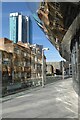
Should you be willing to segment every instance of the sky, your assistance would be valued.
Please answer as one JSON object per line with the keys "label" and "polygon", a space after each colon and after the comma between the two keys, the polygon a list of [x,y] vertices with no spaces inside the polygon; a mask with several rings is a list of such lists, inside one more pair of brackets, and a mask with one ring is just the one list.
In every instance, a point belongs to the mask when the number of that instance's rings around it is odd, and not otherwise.
{"label": "sky", "polygon": [[1,33],[0,38],[5,37],[9,39],[10,38],[9,35],[9,14],[12,12],[18,12],[22,13],[22,14],[30,17],[32,21],[32,43],[39,44],[44,46],[45,49],[45,47],[49,48],[49,51],[45,51],[44,53],[46,57],[46,61],[48,62],[59,61],[64,60],[59,54],[55,47],[52,45],[46,37],[43,31],[41,30],[32,16],[32,14],[36,13],[36,11],[38,8],[40,4],[39,2],[3,2],[2,5],[2,35]]}

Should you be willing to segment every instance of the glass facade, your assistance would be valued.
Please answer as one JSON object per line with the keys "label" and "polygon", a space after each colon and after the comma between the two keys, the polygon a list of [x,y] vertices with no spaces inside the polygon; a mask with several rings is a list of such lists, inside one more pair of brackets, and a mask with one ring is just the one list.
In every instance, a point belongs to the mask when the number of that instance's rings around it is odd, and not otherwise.
{"label": "glass facade", "polygon": [[18,41],[18,17],[16,16],[17,17],[13,16],[10,16],[10,39],[15,43],[19,42]]}
{"label": "glass facade", "polygon": [[80,36],[79,38],[80,34],[78,30],[78,34],[77,32],[76,36],[74,36],[72,43],[72,57],[71,55],[72,61],[72,66],[73,80],[73,86],[76,92],[80,95],[80,90],[79,92],[80,84],[80,45],[79,40],[80,42]]}
{"label": "glass facade", "polygon": [[32,29],[33,25],[32,27],[32,22],[30,18],[29,20],[29,25],[27,30],[29,30],[26,32],[30,32],[27,34],[29,35],[28,39],[28,43],[32,44],[32,36],[33,34]]}
{"label": "glass facade", "polygon": [[26,16],[22,16],[22,41],[23,43],[27,42],[27,21],[25,17]]}
{"label": "glass facade", "polygon": [[29,26],[30,28],[29,23],[29,17],[21,15],[20,13],[11,13],[10,16],[10,39],[15,43],[19,42],[19,41],[24,43],[29,42],[27,43],[31,43],[31,39],[29,33]]}

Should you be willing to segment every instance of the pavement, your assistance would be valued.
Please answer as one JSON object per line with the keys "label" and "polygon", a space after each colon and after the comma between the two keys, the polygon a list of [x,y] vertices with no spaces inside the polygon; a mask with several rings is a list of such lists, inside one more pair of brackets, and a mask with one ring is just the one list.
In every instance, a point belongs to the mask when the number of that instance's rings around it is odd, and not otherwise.
{"label": "pavement", "polygon": [[28,91],[27,90],[19,93],[10,97],[10,99],[5,98],[4,102],[2,104],[2,118],[78,118],[78,96],[74,90],[72,84],[72,80],[70,77],[69,79],[61,80],[48,84],[43,88],[42,87],[38,87],[34,89],[32,89]]}

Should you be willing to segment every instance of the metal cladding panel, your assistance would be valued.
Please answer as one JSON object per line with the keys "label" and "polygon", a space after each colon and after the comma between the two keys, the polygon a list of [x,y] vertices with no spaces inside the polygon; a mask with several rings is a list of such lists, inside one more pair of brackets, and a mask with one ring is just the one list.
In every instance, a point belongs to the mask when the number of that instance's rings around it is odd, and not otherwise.
{"label": "metal cladding panel", "polygon": [[27,24],[27,42],[30,43],[29,40],[30,42],[29,38],[30,40],[29,36],[30,32],[29,30],[29,26],[30,22],[29,21],[29,17],[26,16]]}
{"label": "metal cladding panel", "polygon": [[61,50],[62,57],[63,57],[69,61],[71,52],[70,48],[71,42],[71,41],[76,34],[77,30],[78,31],[80,27],[80,12],[79,14],[75,19],[69,28],[63,39],[63,40],[61,44],[62,44],[62,52]]}
{"label": "metal cladding panel", "polygon": [[18,43],[20,41],[21,43],[22,39],[22,15],[19,15],[18,20]]}
{"label": "metal cladding panel", "polygon": [[32,38],[33,34],[32,29],[32,21],[29,17],[29,43],[32,44]]}
{"label": "metal cladding panel", "polygon": [[0,51],[0,97],[2,94],[2,51]]}
{"label": "metal cladding panel", "polygon": [[[79,3],[77,4],[78,3],[69,2],[65,1],[67,2],[49,2],[45,0],[45,2],[42,2],[40,7],[38,11],[38,15],[41,21],[42,20],[44,24],[44,25],[47,30],[46,33],[44,28],[43,28],[45,33],[48,35],[49,39],[49,40],[59,51],[62,57],[63,57],[67,60],[69,61],[70,53],[70,46],[72,38],[76,32],[77,29],[79,29],[80,23],[80,15],[78,15],[80,11],[79,6],[80,4]],[[60,39],[56,42],[56,38]],[[61,44],[62,42],[62,46],[61,48]]]}
{"label": "metal cladding panel", "polygon": [[78,39],[79,41],[79,36],[75,38],[74,39],[73,44],[74,42],[72,49],[72,71],[73,77],[72,75],[73,79],[73,86],[76,92],[80,95],[80,45]]}
{"label": "metal cladding panel", "polygon": [[15,16],[15,17],[21,14],[17,12],[15,13],[10,13],[10,16]]}
{"label": "metal cladding panel", "polygon": [[27,21],[25,16],[22,16],[22,42],[25,43],[27,42]]}
{"label": "metal cladding panel", "polygon": [[[79,97],[80,95],[80,43],[79,46],[79,54],[78,61],[79,61],[78,65],[79,77]],[[80,41],[80,38],[79,39]],[[80,102],[80,101],[79,100],[79,102]]]}

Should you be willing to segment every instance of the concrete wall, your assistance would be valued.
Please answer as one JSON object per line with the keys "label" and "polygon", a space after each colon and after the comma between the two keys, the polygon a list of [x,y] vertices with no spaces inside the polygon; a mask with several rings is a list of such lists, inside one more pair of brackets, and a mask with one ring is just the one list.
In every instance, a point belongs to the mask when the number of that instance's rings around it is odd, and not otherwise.
{"label": "concrete wall", "polygon": [[[33,79],[29,78],[24,84],[24,86],[23,86],[23,84],[22,83],[18,83],[12,84],[7,86],[7,90],[10,91],[8,90],[13,90],[14,91],[16,89],[24,88],[24,87],[25,86],[26,89],[28,87],[26,86],[25,85],[29,85],[30,84],[29,88],[30,87],[34,87],[43,85],[42,84],[42,78],[31,78]],[[50,76],[46,77],[45,85],[46,84],[48,84],[56,81],[62,79],[62,76],[57,76],[55,77]]]}
{"label": "concrete wall", "polygon": [[55,69],[60,69],[60,62],[49,62],[45,63],[48,65],[52,65]]}
{"label": "concrete wall", "polygon": [[[46,79],[45,84],[51,83],[56,81],[62,79],[62,76],[54,76],[56,77],[52,76],[47,76]],[[31,82],[32,80],[32,85],[35,86],[40,86],[42,83],[42,78],[35,78],[37,79],[33,78],[35,79],[30,79]]]}

